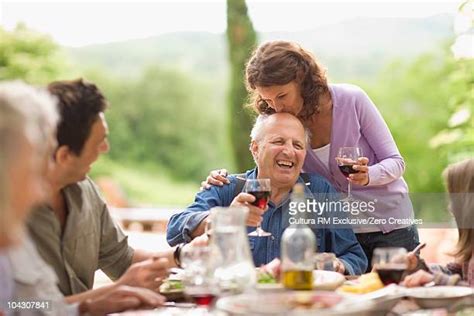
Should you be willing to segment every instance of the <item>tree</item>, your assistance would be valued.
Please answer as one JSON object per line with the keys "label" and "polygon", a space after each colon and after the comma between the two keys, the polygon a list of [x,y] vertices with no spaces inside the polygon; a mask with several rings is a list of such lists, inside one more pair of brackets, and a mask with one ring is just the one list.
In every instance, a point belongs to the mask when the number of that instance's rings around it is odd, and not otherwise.
{"label": "tree", "polygon": [[473,74],[472,61],[456,61],[449,50],[449,41],[436,51],[421,55],[412,61],[396,60],[380,73],[373,84],[368,84],[364,87],[384,116],[400,151],[406,162],[406,170],[404,177],[409,186],[414,207],[416,213],[415,217],[433,221],[434,220],[446,219],[445,203],[441,201],[444,196],[444,187],[441,175],[442,171],[450,162],[472,156],[474,143],[472,113],[473,96],[472,92]]}
{"label": "tree", "polygon": [[474,22],[472,15],[474,4],[474,0],[466,0],[460,5],[455,21],[455,25],[456,37],[454,43],[451,47],[455,59],[453,70],[447,77],[446,83],[453,87],[453,92],[450,97],[447,104],[450,112],[449,119],[436,136],[431,139],[430,144],[433,148],[437,148],[441,153],[448,153],[450,162],[452,162],[474,156],[474,53],[473,49],[474,33]]}
{"label": "tree", "polygon": [[230,85],[228,95],[230,139],[232,146],[234,159],[238,170],[245,170],[251,168],[254,164],[248,148],[249,146],[249,136],[253,120],[249,110],[244,108],[247,98],[247,92],[244,83],[244,76],[245,64],[256,44],[256,34],[253,28],[252,23],[248,15],[245,0],[227,0],[227,36],[229,60],[231,65],[230,78]]}
{"label": "tree", "polygon": [[[228,155],[224,150],[222,134],[214,131],[224,129],[224,123],[219,119],[223,116],[215,109],[220,107],[212,103],[208,96],[212,93],[212,88],[177,69],[155,65],[144,68],[140,77],[133,79],[118,79],[99,72],[91,73],[87,76],[100,86],[110,103],[110,108],[106,113],[109,124],[111,149],[109,155],[112,160],[145,168],[149,166],[155,166],[168,171],[168,175],[179,180],[201,180],[209,171],[217,166],[226,165]],[[209,125],[209,120],[216,123]]]}
{"label": "tree", "polygon": [[448,155],[449,162],[453,162],[474,156],[474,63],[474,59],[457,61],[454,69],[446,78],[446,84],[452,87],[453,93],[447,101],[447,105],[449,112],[449,118],[434,137],[430,141],[430,146],[436,149],[442,154]]}
{"label": "tree", "polygon": [[384,70],[377,78],[376,83],[366,89],[384,116],[400,151],[406,162],[406,170],[404,177],[410,186],[410,192],[417,193],[440,192],[444,191],[442,180],[440,175],[447,162],[447,155],[440,155],[430,147],[430,140],[444,125],[449,113],[447,104],[450,96],[456,93],[452,86],[446,83],[445,79],[452,71],[454,66],[446,46],[434,53],[419,55],[414,61],[395,61]]}
{"label": "tree", "polygon": [[50,81],[58,79],[67,69],[66,64],[66,59],[62,54],[58,46],[50,37],[33,31],[29,29],[23,24],[18,24],[16,28],[12,31],[7,31],[0,27],[0,80],[13,79],[21,79],[30,83],[45,84]]}

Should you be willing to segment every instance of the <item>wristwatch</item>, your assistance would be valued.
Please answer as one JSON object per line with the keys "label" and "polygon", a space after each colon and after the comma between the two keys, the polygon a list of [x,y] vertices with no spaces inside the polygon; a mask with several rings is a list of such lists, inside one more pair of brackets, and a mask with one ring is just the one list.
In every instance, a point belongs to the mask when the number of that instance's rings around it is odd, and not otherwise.
{"label": "wristwatch", "polygon": [[174,260],[177,266],[181,268],[181,264],[180,257],[182,247],[186,244],[182,243],[175,248],[173,255]]}

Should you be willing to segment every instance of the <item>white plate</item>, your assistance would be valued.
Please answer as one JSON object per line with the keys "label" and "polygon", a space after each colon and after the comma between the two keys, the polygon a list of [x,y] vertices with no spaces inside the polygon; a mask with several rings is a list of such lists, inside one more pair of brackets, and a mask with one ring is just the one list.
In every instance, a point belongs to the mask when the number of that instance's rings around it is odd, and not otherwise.
{"label": "white plate", "polygon": [[418,305],[423,308],[435,308],[448,307],[457,301],[463,298],[474,294],[474,290],[468,287],[450,286],[435,286],[431,287],[421,287],[409,289],[406,290],[406,295],[413,298]]}
{"label": "white plate", "polygon": [[405,295],[405,288],[394,284],[392,284],[380,289],[369,293],[363,294],[348,293],[340,291],[338,293],[352,299],[352,301],[347,301],[343,304],[339,304],[335,309],[337,314],[348,315],[353,312],[357,315],[384,315],[394,307]]}
{"label": "white plate", "polygon": [[[221,298],[217,301],[216,305],[217,309],[228,312],[232,315],[285,315],[297,315],[301,314],[301,310],[300,304],[305,305],[304,311],[314,314],[316,312],[329,312],[330,308],[344,301],[344,297],[334,292],[312,291],[290,291],[276,293],[264,292],[248,293]],[[313,306],[306,306],[305,303],[312,302]],[[324,304],[324,308],[323,306],[317,304]]]}
{"label": "white plate", "polygon": [[341,274],[333,271],[315,270],[313,272],[313,289],[320,290],[334,290],[340,286],[345,282],[345,277]]}
{"label": "white plate", "polygon": [[420,287],[408,289],[406,290],[407,296],[418,298],[436,298],[434,299],[443,298],[458,298],[470,295],[474,293],[472,289],[468,287],[454,286],[434,286],[432,287]]}

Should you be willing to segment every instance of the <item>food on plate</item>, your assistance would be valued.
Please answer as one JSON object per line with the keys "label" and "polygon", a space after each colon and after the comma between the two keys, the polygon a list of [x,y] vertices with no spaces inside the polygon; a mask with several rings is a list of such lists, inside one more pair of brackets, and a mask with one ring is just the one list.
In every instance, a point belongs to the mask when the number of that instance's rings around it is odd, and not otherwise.
{"label": "food on plate", "polygon": [[259,270],[258,275],[258,281],[256,281],[260,284],[274,284],[278,282],[276,278],[270,273],[266,271]]}
{"label": "food on plate", "polygon": [[162,284],[159,289],[160,293],[165,293],[183,291],[184,289],[184,287],[181,280],[174,280],[166,279]]}
{"label": "food on plate", "polygon": [[360,276],[358,280],[354,282],[356,284],[348,284],[342,286],[338,289],[344,292],[356,294],[363,294],[375,291],[384,287],[384,286],[377,273],[373,272],[372,273],[368,273]]}
{"label": "food on plate", "polygon": [[277,258],[265,265],[263,265],[258,269],[258,273],[257,278],[259,284],[271,284],[278,283],[279,278],[280,274],[281,261]]}
{"label": "food on plate", "polygon": [[275,277],[277,279],[279,279],[280,274],[281,270],[281,263],[280,259],[276,258],[266,264],[260,267],[260,270],[265,271],[269,273]]}

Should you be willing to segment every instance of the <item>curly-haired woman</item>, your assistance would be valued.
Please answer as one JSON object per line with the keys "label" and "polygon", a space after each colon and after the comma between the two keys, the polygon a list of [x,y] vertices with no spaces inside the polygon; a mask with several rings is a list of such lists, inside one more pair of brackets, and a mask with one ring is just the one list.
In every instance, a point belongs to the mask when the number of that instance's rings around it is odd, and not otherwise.
{"label": "curly-haired woman", "polygon": [[[353,192],[358,201],[372,202],[373,208],[358,208],[358,212],[351,212],[360,224],[352,226],[370,262],[373,250],[377,247],[404,247],[408,250],[415,248],[419,242],[417,230],[413,223],[413,208],[408,195],[408,187],[403,177],[405,163],[385,122],[377,108],[365,92],[358,86],[347,84],[328,84],[325,70],[311,53],[296,43],[284,41],[272,41],[261,44],[255,51],[246,66],[246,85],[251,97],[251,107],[258,113],[288,112],[300,118],[312,134],[310,145],[305,159],[304,172],[317,173],[325,177],[341,192],[346,192],[348,181],[354,185]],[[346,177],[339,170],[336,160],[339,147],[359,147],[363,155],[353,167],[357,172]],[[225,169],[212,172],[203,186],[227,184]]]}

